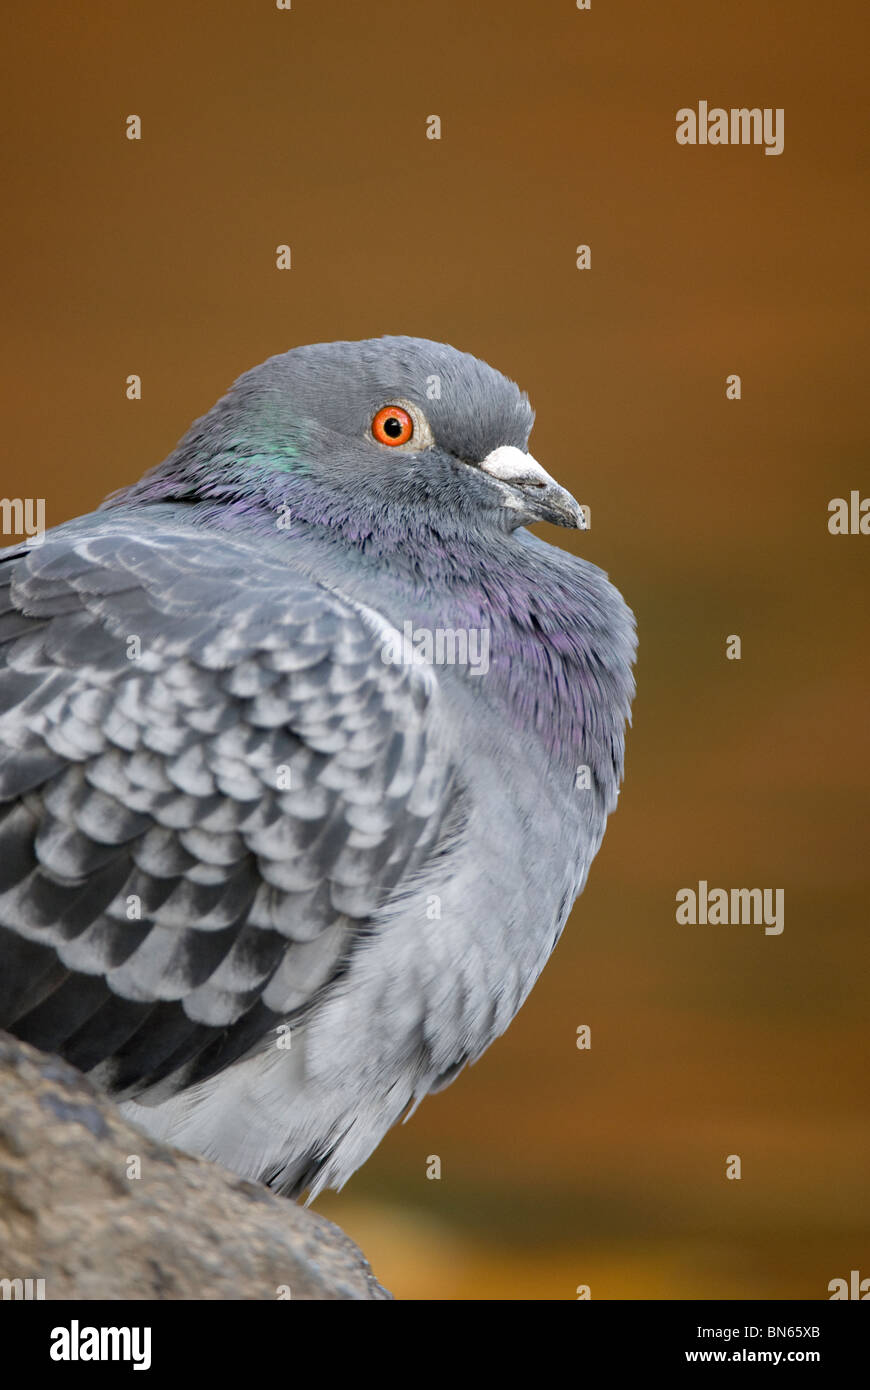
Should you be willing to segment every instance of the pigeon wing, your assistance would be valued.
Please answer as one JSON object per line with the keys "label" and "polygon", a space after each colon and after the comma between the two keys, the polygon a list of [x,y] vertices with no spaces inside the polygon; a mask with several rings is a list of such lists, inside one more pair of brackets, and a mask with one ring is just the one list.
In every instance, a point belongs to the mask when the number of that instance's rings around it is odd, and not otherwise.
{"label": "pigeon wing", "polygon": [[59,1052],[119,1095],[157,1101],[222,1070],[289,1018],[298,1018],[338,976],[371,925],[371,915],[429,853],[460,790],[430,732],[438,690],[430,668],[384,662],[385,620],[235,538],[137,514],[90,518],[48,535],[40,548],[14,550],[0,561],[0,1025],[40,1047]]}

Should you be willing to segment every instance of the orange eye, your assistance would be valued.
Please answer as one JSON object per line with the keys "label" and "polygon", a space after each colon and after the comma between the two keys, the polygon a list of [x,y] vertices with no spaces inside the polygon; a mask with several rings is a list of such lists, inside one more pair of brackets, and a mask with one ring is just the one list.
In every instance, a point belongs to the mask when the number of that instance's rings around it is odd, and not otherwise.
{"label": "orange eye", "polygon": [[389,405],[380,409],[373,418],[371,427],[373,436],[382,444],[395,446],[407,443],[413,435],[414,425],[411,415],[404,408],[394,405]]}

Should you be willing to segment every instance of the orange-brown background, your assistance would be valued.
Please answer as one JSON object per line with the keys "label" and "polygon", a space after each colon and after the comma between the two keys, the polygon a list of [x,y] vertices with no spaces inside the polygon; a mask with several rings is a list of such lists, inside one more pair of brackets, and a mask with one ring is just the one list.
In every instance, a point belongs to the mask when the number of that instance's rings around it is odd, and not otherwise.
{"label": "orange-brown background", "polygon": [[[866,1181],[870,1132],[866,1104],[868,671],[866,626],[868,538],[828,535],[827,500],[870,485],[866,463],[866,120],[866,5],[805,0],[643,0],[535,3],[294,0],[287,14],[268,1],[73,5],[46,0],[7,19],[4,338],[4,496],[45,496],[50,526],[86,509],[155,462],[243,369],[301,342],[405,332],[449,341],[486,359],[526,386],[538,411],[533,452],[593,510],[589,535],[540,531],[606,567],[636,610],[640,633],[639,688],[622,802],[559,949],[519,1019],[478,1065],[391,1135],[343,1193],[318,1204],[362,1243],[382,1281],[402,1297],[572,1298],[582,1282],[598,1297],[826,1297],[829,1279],[870,1270]],[[716,885],[785,888],[785,933],[771,938],[755,927],[677,927],[673,895],[702,878]],[[698,103],[785,108],[785,152],[676,145],[675,111]],[[743,1180],[725,1181],[725,1155],[742,1155]],[[725,401],[725,376],[742,375],[743,400]],[[743,660],[725,661],[725,636],[742,635]],[[143,401],[125,400],[127,374],[142,374]],[[293,271],[278,273],[273,250],[291,244]],[[592,245],[592,270],[574,269],[577,243]],[[127,114],[142,116],[142,142],[124,138]],[[577,1024],[592,1025],[592,1051],[574,1048]],[[426,1181],[425,1159],[440,1154],[443,1180]],[[430,113],[444,122],[441,142],[424,138]]]}

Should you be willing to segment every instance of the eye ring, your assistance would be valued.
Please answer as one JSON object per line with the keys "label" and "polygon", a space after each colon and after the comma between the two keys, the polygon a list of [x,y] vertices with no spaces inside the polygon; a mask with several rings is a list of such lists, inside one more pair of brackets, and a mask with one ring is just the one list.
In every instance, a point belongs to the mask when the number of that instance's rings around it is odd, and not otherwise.
{"label": "eye ring", "polygon": [[371,428],[372,435],[379,443],[391,447],[397,447],[407,444],[412,439],[414,432],[414,419],[405,408],[396,404],[391,404],[380,408],[372,419]]}

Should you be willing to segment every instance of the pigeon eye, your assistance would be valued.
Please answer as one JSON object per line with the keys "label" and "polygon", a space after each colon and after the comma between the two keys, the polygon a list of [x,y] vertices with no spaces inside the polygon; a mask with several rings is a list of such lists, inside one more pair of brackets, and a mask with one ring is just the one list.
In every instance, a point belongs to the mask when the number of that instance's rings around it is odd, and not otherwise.
{"label": "pigeon eye", "polygon": [[380,443],[391,446],[405,445],[412,437],[414,430],[414,422],[408,411],[398,405],[389,405],[381,408],[373,418],[371,428],[374,438]]}

